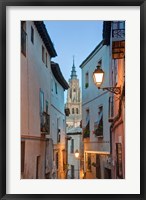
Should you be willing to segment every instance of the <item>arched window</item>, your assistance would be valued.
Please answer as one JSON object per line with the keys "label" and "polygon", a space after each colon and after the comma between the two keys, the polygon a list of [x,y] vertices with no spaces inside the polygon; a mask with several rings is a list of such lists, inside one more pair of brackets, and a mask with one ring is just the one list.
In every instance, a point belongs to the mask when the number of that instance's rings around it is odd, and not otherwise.
{"label": "arched window", "polygon": [[74,114],[74,108],[72,108],[72,114]]}

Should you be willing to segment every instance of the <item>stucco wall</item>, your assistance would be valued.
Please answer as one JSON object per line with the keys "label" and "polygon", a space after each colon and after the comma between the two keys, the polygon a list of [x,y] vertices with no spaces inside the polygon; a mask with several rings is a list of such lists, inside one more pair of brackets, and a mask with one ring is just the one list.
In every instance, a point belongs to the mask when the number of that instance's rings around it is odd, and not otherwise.
{"label": "stucco wall", "polygon": [[[42,44],[45,48],[45,46],[37,31],[35,26],[34,25],[31,21],[27,21],[26,25],[27,39],[27,53],[26,51],[27,56],[25,58],[21,53],[21,108],[21,128],[22,126],[21,133],[23,134],[40,135],[40,101],[39,96],[40,88],[44,93],[44,110],[45,108],[45,100],[47,100],[49,104],[49,111],[50,109],[50,57],[48,53],[48,67],[43,63],[42,58]],[[33,45],[30,39],[30,35],[31,25],[34,29],[34,43]]]}
{"label": "stucco wall", "polygon": [[[39,165],[38,178],[45,178],[46,152],[45,147],[46,149],[46,141],[41,138],[40,123],[40,88],[44,94],[44,112],[45,110],[45,101],[47,100],[49,104],[48,107],[48,114],[50,114],[50,105],[51,107],[50,98],[51,100],[50,93],[50,56],[46,49],[45,45],[37,31],[36,27],[32,21],[26,21],[26,58],[21,52],[21,136],[23,141],[25,141],[25,162],[24,178],[28,178],[32,179],[36,178],[36,169],[37,165],[36,160],[37,156],[40,156],[39,161]],[[46,65],[42,60],[42,44],[45,49],[45,54],[47,53],[48,60]],[[34,30],[34,45],[31,41],[31,26]]]}
{"label": "stucco wall", "polygon": [[[109,47],[105,46],[103,46],[103,47],[98,50],[100,51],[96,51],[93,56],[89,59],[88,60],[82,68],[82,83],[83,81],[82,88],[82,97],[83,95],[82,102],[82,127],[85,128],[86,124],[86,110],[89,109],[90,127],[90,144],[89,142],[84,145],[85,150],[107,151],[108,153],[110,150],[110,140],[109,127],[110,125],[108,121],[108,103],[109,93],[105,91],[99,90],[95,85],[93,81],[93,73],[97,65],[98,61],[102,60],[102,69],[104,70],[105,74],[104,82],[102,86],[102,87],[109,86]],[[98,139],[93,133],[94,128],[94,124],[97,120],[98,114],[98,108],[99,106],[103,106],[103,136],[102,143],[100,138]],[[85,87],[85,76],[88,71],[89,77],[89,85],[86,89]],[[100,141],[100,143],[97,142]]]}
{"label": "stucco wall", "polygon": [[71,151],[71,140],[68,140],[68,163],[69,165],[68,178],[71,178],[71,165],[74,165],[74,178],[77,179],[78,179],[80,166],[80,158],[78,159],[75,157],[75,151],[78,150],[80,154],[81,157],[81,135],[69,135],[74,141],[74,151],[72,154]]}

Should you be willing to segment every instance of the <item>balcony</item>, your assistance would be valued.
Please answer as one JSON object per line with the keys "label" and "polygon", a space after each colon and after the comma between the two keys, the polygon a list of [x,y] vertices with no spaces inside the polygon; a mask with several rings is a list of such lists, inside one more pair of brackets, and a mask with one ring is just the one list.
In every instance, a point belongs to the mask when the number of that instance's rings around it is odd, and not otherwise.
{"label": "balcony", "polygon": [[121,41],[125,40],[125,29],[113,29],[112,32],[112,41]]}
{"label": "balcony", "polygon": [[112,39],[113,43],[115,41],[124,41],[125,39],[125,21],[113,21],[112,26]]}
{"label": "balcony", "polygon": [[83,138],[89,138],[90,136],[90,121],[89,121],[86,126],[83,130]]}
{"label": "balcony", "polygon": [[49,113],[43,112],[41,115],[41,132],[45,134],[50,134],[50,115],[47,114]]}
{"label": "balcony", "polygon": [[103,118],[102,116],[98,124],[95,122],[94,125],[94,130],[95,136],[99,137],[103,137]]}

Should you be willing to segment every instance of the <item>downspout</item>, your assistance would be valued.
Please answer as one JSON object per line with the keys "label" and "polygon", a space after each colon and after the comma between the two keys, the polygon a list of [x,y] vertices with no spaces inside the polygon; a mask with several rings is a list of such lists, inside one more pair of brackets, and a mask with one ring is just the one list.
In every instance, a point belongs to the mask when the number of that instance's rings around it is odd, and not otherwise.
{"label": "downspout", "polygon": [[119,108],[117,116],[115,116],[115,118],[113,120],[112,124],[110,126],[110,154],[112,154],[112,130],[116,122],[120,119],[122,111],[122,102],[123,98],[125,95],[125,81],[124,83],[122,93],[120,97],[119,106]]}

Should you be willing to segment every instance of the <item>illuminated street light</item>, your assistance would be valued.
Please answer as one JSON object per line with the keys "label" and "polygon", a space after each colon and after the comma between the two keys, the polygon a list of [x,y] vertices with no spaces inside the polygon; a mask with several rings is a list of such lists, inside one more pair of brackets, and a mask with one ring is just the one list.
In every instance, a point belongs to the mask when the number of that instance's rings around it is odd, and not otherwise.
{"label": "illuminated street light", "polygon": [[79,158],[79,151],[77,149],[75,152],[75,157],[78,158]]}
{"label": "illuminated street light", "polygon": [[104,72],[98,64],[97,68],[93,73],[93,80],[98,89],[108,90],[109,91],[113,93],[118,95],[119,94],[121,93],[121,88],[119,87],[107,87],[101,88],[101,86],[103,82],[104,76]]}
{"label": "illuminated street light", "polygon": [[80,161],[78,148],[75,152],[75,157],[77,158],[78,164],[78,179],[80,179]]}
{"label": "illuminated street light", "polygon": [[102,84],[104,76],[104,72],[100,67],[98,64],[97,69],[95,69],[95,71],[93,73],[93,79],[95,84],[98,88],[99,90],[100,88],[100,87]]}

